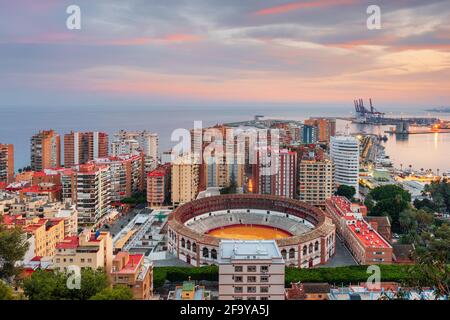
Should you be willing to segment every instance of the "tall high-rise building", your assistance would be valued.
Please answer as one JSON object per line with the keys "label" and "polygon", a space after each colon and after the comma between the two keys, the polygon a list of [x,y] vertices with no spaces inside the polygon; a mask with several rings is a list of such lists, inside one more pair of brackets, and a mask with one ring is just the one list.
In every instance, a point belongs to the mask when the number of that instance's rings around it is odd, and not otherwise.
{"label": "tall high-rise building", "polygon": [[306,144],[312,144],[317,142],[318,140],[318,129],[317,127],[313,125],[309,125],[305,124],[302,129],[302,142]]}
{"label": "tall high-rise building", "polygon": [[205,182],[204,188],[213,187],[218,187],[220,188],[229,187],[233,182],[237,189],[238,188],[242,188],[244,184],[244,164],[239,164],[235,159],[234,163],[226,163],[225,157],[210,157],[207,163],[202,163],[201,174],[205,176],[200,179]]}
{"label": "tall high-rise building", "polygon": [[323,153],[316,153],[313,151],[305,153],[300,161],[299,170],[298,188],[299,192],[299,200],[306,202],[310,204],[324,208],[326,199],[330,198],[333,194],[335,186],[334,185],[334,166],[332,161],[323,156]]}
{"label": "tall high-rise building", "polygon": [[111,151],[112,155],[116,156],[122,154],[131,154],[137,152],[143,152],[146,158],[150,158],[157,162],[158,155],[159,139],[158,134],[149,132],[145,130],[141,131],[129,131],[122,130],[115,134],[111,145],[112,150]]}
{"label": "tall high-rise building", "polygon": [[330,155],[335,167],[335,177],[334,179],[337,186],[342,185],[346,185],[354,187],[356,191],[356,198],[359,194],[359,159],[360,155],[359,150],[359,142],[357,138],[350,136],[336,136],[331,138]]}
{"label": "tall high-rise building", "polygon": [[103,132],[72,132],[64,135],[64,163],[65,167],[69,168],[73,166],[86,163],[97,158],[103,158],[108,156],[108,135]]}
{"label": "tall high-rise building", "polygon": [[172,163],[172,176],[171,180],[172,186],[172,203],[175,205],[179,205],[184,203],[189,202],[195,199],[199,191],[199,164],[195,164],[194,158],[190,155],[186,155],[175,159]]}
{"label": "tall high-rise building", "polygon": [[78,170],[76,173],[76,183],[75,194],[72,194],[72,199],[76,205],[78,212],[78,221],[79,225],[95,225],[109,212],[111,203],[111,171],[109,166],[97,166],[93,164],[86,164],[84,165],[80,165]]}
{"label": "tall high-rise building", "polygon": [[46,131],[41,131],[33,136],[32,135],[31,142],[31,169],[34,171],[41,171],[45,169],[55,168],[61,166],[60,156],[61,152],[60,141],[60,136],[53,130],[44,130]]}
{"label": "tall high-rise building", "polygon": [[317,135],[317,140],[320,142],[325,142],[329,143],[332,136],[335,136],[336,132],[336,120],[334,119],[318,118],[311,118],[309,119],[304,121],[305,125],[313,126],[317,127],[318,134]]}
{"label": "tall high-rise building", "polygon": [[157,134],[149,132],[145,130],[141,131],[129,131],[122,130],[115,134],[111,146],[111,154],[115,156],[123,154],[134,154],[143,153],[145,162],[145,174],[155,169],[158,165],[158,158],[159,138]]}
{"label": "tall high-rise building", "polygon": [[134,193],[142,192],[145,188],[144,157],[142,153],[134,154],[135,155],[124,154],[117,156],[112,156],[104,158],[98,158],[88,163],[92,163],[98,166],[108,166],[111,174],[110,182],[111,198],[112,201],[119,201],[124,198],[131,197]]}
{"label": "tall high-rise building", "polygon": [[0,183],[3,183],[8,184],[13,182],[14,180],[14,148],[12,144],[0,144]]}
{"label": "tall high-rise building", "polygon": [[286,149],[282,149],[277,152],[269,152],[259,151],[257,157],[257,164],[253,166],[253,193],[277,195],[289,198],[296,198],[297,170],[297,153]]}
{"label": "tall high-rise building", "polygon": [[149,207],[158,207],[162,206],[170,201],[171,175],[171,165],[168,163],[158,167],[154,170],[147,174],[147,201]]}

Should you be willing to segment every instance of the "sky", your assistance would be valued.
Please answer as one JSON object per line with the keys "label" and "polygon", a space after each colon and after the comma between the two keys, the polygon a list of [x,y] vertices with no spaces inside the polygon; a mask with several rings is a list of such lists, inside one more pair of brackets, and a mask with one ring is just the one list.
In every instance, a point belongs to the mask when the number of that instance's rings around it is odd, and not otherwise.
{"label": "sky", "polygon": [[[0,0],[0,107],[79,106],[103,105],[128,106],[134,105],[155,106],[173,105],[182,106],[202,105],[214,107],[230,105],[287,104],[334,105],[351,104],[355,98],[372,98],[379,104],[394,104],[405,108],[450,106],[450,0],[387,0],[383,1],[345,0],[139,0],[130,1],[110,0]],[[81,30],[69,30],[66,26],[66,8],[73,3],[81,8]],[[368,6],[376,4],[381,8],[381,30],[369,30],[366,25]]]}

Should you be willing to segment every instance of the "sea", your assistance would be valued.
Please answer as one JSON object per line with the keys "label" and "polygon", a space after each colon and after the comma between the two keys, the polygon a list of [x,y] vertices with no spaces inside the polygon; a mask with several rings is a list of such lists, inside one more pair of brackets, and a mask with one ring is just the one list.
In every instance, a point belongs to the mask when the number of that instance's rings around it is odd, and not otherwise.
{"label": "sea", "polygon": [[[194,126],[194,121],[201,121],[204,127],[220,123],[250,120],[256,115],[262,115],[266,118],[289,120],[303,120],[312,116],[333,117],[347,117],[352,116],[352,106],[344,107],[310,106],[228,106],[224,107],[216,106],[212,107],[204,106],[195,107],[181,106],[160,107],[136,106],[131,107],[113,106],[71,107],[0,107],[0,143],[13,143],[15,148],[15,166],[16,170],[30,164],[30,137],[40,130],[52,128],[62,135],[71,131],[103,131],[111,135],[120,130],[146,130],[158,133],[160,137],[160,152],[167,151],[177,143],[171,140],[171,135],[174,130],[179,128],[190,129]],[[404,137],[398,137],[386,134],[387,126],[373,126],[352,124],[348,121],[337,120],[337,131],[343,133],[350,132],[354,133],[363,132],[387,135],[388,139],[384,144],[386,152],[397,168],[406,168],[411,165],[415,170],[426,169],[438,170],[442,173],[450,171],[450,133],[417,134]],[[443,119],[450,120],[450,114],[438,113],[431,113],[420,110],[404,112],[404,109],[391,109],[392,114],[404,116],[431,116]]]}

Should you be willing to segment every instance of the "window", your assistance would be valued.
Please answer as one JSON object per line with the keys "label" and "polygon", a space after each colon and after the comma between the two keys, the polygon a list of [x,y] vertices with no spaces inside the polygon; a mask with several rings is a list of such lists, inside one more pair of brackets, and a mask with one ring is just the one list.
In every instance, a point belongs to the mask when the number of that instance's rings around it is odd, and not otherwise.
{"label": "window", "polygon": [[234,287],[234,293],[243,293],[243,287]]}
{"label": "window", "polygon": [[256,272],[256,266],[248,266],[247,268],[247,272]]}
{"label": "window", "polygon": [[268,293],[269,291],[269,287],[265,286],[261,286],[263,287],[260,287],[260,292],[263,293]]}
{"label": "window", "polygon": [[308,253],[312,253],[313,251],[313,245],[312,242],[309,246],[309,248]]}
{"label": "window", "polygon": [[256,300],[256,297],[248,297],[247,300]]}
{"label": "window", "polygon": [[267,276],[261,276],[260,278],[260,282],[264,282],[264,283],[269,281],[269,277]]}
{"label": "window", "polygon": [[268,272],[269,271],[269,267],[267,266],[261,266],[260,270],[262,271],[260,272]]}
{"label": "window", "polygon": [[243,266],[235,266],[234,268],[235,272],[243,272]]}
{"label": "window", "polygon": [[248,276],[247,278],[247,282],[254,283],[256,282],[256,276]]}
{"label": "window", "polygon": [[211,258],[213,259],[217,259],[217,251],[214,249],[212,249],[211,252]]}
{"label": "window", "polygon": [[234,278],[235,282],[243,282],[243,277],[241,276],[235,276]]}
{"label": "window", "polygon": [[289,251],[289,258],[291,259],[295,258],[295,249],[291,248]]}
{"label": "window", "polygon": [[204,258],[208,258],[209,256],[209,252],[208,248],[204,247],[202,251],[203,255]]}
{"label": "window", "polygon": [[284,260],[285,258],[286,260],[287,252],[284,248],[282,251],[281,249],[281,254]]}
{"label": "window", "polygon": [[306,255],[307,253],[307,249],[306,245],[304,246],[303,247],[303,255]]}
{"label": "window", "polygon": [[269,297],[261,297],[260,300],[269,300]]}
{"label": "window", "polygon": [[182,248],[185,248],[185,239],[183,238],[182,237],[181,242]]}
{"label": "window", "polygon": [[319,249],[319,243],[320,242],[316,241],[314,247],[314,251],[318,251]]}
{"label": "window", "polygon": [[248,286],[250,287],[247,287],[247,293],[256,293],[256,287],[252,286]]}

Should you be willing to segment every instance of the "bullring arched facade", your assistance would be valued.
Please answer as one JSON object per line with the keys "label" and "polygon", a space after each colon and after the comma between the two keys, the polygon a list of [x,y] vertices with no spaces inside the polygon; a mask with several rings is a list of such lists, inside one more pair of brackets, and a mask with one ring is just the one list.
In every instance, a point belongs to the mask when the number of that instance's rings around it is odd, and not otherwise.
{"label": "bullring arched facade", "polygon": [[245,210],[251,214],[251,209],[264,210],[269,215],[275,213],[282,213],[289,217],[304,221],[313,227],[308,231],[302,234],[276,240],[287,266],[303,268],[309,268],[326,263],[335,253],[335,227],[330,218],[325,215],[323,211],[313,206],[297,200],[267,195],[243,194],[245,195],[224,195],[204,198],[187,203],[177,208],[169,217],[168,230],[168,250],[179,259],[195,266],[217,264],[220,239],[197,231],[186,225],[188,221],[191,221],[197,217],[219,211]]}

